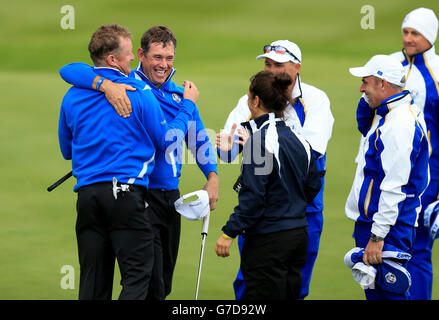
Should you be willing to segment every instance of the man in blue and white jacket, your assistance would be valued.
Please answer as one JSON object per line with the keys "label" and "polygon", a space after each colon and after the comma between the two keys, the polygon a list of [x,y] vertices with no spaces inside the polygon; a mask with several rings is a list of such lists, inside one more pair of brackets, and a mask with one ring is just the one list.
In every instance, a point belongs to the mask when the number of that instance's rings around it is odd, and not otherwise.
{"label": "man in blue and white jacket", "polygon": [[[414,102],[423,112],[427,130],[427,135],[431,148],[429,163],[431,180],[428,187],[422,197],[422,209],[419,218],[416,238],[412,255],[407,267],[411,274],[413,283],[410,289],[410,298],[414,300],[431,300],[433,279],[432,250],[434,239],[431,238],[429,221],[424,221],[424,209],[431,203],[437,200],[439,195],[439,63],[439,58],[435,51],[434,43],[437,37],[438,25],[438,19],[432,10],[424,8],[418,8],[408,13],[402,24],[402,34],[403,50],[390,55],[400,61],[405,68],[406,82],[405,88],[411,92]],[[359,120],[359,128],[363,135],[370,125],[375,113],[368,107],[367,103],[363,98],[358,107],[357,113]]]}
{"label": "man in blue and white jacket", "polygon": [[[181,141],[184,138],[189,149],[193,154],[198,166],[207,178],[207,182],[203,188],[209,193],[211,211],[215,208],[219,190],[216,159],[215,153],[201,119],[197,108],[195,107],[192,114],[192,118],[187,132],[174,130],[168,134],[167,139],[174,142],[167,150],[157,150],[155,168],[150,176],[149,189],[150,205],[154,214],[154,229],[156,233],[155,250],[156,262],[154,268],[153,281],[147,298],[158,299],[164,299],[171,291],[173,273],[175,266],[179,247],[181,223],[181,217],[175,209],[174,203],[180,196],[179,189],[179,178],[181,174],[183,147]],[[189,81],[185,81],[185,88],[177,85],[171,80],[176,71],[173,67],[176,45],[176,40],[174,34],[167,26],[153,26],[144,33],[141,40],[141,47],[136,51],[140,62],[138,68],[132,71],[129,76],[139,80],[149,87],[159,103],[167,121],[172,121],[181,110],[197,101],[198,91],[193,83]],[[95,85],[100,78],[87,64],[75,63],[63,67],[59,72],[65,81],[77,86],[96,89]],[[116,85],[105,79],[97,89],[104,92],[115,108],[123,105],[126,86]],[[127,116],[122,107],[119,111],[120,114]]]}
{"label": "man in blue and white jacket", "polygon": [[[355,221],[354,237],[357,247],[365,248],[363,260],[367,265],[382,264],[382,250],[385,243],[393,246],[404,252],[411,253],[415,236],[418,216],[421,209],[421,196],[429,183],[429,171],[428,167],[429,149],[426,126],[419,108],[414,104],[409,91],[403,90],[405,83],[405,71],[397,59],[384,55],[378,55],[371,58],[364,67],[350,69],[351,74],[362,78],[363,83],[360,89],[365,95],[371,108],[375,110],[375,117],[360,146],[357,168],[353,184],[345,206],[345,211],[348,218]],[[365,290],[367,299],[407,299],[409,294],[394,294],[377,287]]]}
{"label": "man in blue and white jacket", "polygon": [[[255,59],[265,59],[264,70],[277,73],[284,72],[288,73],[293,80],[290,90],[295,103],[289,105],[285,112],[285,122],[294,130],[305,137],[312,147],[317,167],[320,172],[322,185],[320,192],[307,206],[308,236],[309,240],[306,264],[302,272],[302,284],[300,298],[303,299],[308,295],[312,272],[318,253],[320,238],[323,227],[323,201],[324,179],[326,165],[326,148],[331,137],[334,120],[330,108],[330,102],[326,94],[321,90],[311,85],[302,82],[299,74],[302,62],[302,53],[297,44],[287,40],[277,40],[264,47],[264,53]],[[237,105],[230,113],[222,131],[226,141],[228,135],[233,134],[235,128],[240,129],[241,123],[250,120],[250,111],[247,103],[248,99],[247,94],[240,98]],[[228,162],[233,161],[239,152],[239,144],[234,144],[229,152],[221,151],[221,145],[217,150],[221,160]],[[240,270],[234,283],[235,296],[239,300],[244,290],[244,283]],[[242,236],[239,240],[240,248],[242,244]],[[238,140],[235,135],[232,140]]]}
{"label": "man in blue and white jacket", "polygon": [[[434,43],[437,37],[438,25],[438,19],[432,10],[424,8],[418,8],[409,13],[405,18],[402,24],[402,37],[404,49],[392,55],[402,62],[407,76],[406,89],[410,90],[414,101],[423,111],[427,129],[427,135],[431,148],[431,153],[429,163],[431,180],[428,187],[422,197],[422,209],[426,208],[429,204],[437,200],[439,195],[439,66],[439,58],[435,51]],[[424,215],[422,210],[419,217],[417,233],[411,260],[409,262],[407,268],[411,274],[413,283],[410,289],[410,298],[414,300],[431,300],[433,279],[432,254],[433,240],[430,236],[429,228],[424,226]]]}
{"label": "man in blue and white jacket", "polygon": [[130,70],[130,63],[134,58],[132,51],[132,36],[126,28],[115,24],[99,27],[90,40],[89,49],[91,57],[95,65],[93,69],[98,75],[117,83],[125,83],[138,89],[128,94],[134,115],[129,118],[123,118],[118,116],[103,94],[99,92],[75,87],[70,88],[62,102],[59,121],[59,140],[61,151],[65,159],[72,159],[73,175],[78,179],[74,189],[78,194],[76,231],[78,244],[78,253],[81,270],[80,275],[79,299],[111,299],[113,283],[115,256],[120,267],[122,290],[119,299],[145,299],[148,292],[154,260],[153,232],[148,205],[148,192],[149,176],[154,167],[156,150],[164,150],[174,142],[165,139],[170,128],[186,132],[195,104],[188,104],[182,108],[174,120],[167,123],[162,111],[149,86],[126,75]]}

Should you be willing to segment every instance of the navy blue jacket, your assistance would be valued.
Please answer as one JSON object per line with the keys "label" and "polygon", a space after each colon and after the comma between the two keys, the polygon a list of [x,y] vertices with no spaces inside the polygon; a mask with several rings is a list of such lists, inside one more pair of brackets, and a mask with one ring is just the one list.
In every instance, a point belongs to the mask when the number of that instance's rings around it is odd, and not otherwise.
{"label": "navy blue jacket", "polygon": [[238,195],[239,204],[235,208],[228,221],[222,229],[225,234],[233,238],[240,234],[244,236],[269,233],[290,229],[306,227],[307,223],[305,215],[307,205],[319,192],[321,185],[320,177],[312,153],[312,149],[306,141],[272,113],[270,113],[241,124],[250,132],[250,137],[244,147],[243,160]]}

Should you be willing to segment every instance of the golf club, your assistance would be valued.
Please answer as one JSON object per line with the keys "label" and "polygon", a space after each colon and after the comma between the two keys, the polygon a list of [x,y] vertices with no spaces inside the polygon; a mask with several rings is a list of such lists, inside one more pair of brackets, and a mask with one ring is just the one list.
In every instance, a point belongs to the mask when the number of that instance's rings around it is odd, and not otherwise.
{"label": "golf club", "polygon": [[61,184],[65,181],[72,176],[72,171],[71,171],[68,173],[53,184],[47,188],[47,191],[50,192]]}
{"label": "golf club", "polygon": [[195,300],[198,300],[198,296],[200,280],[204,251],[206,237],[208,233],[208,229],[210,213],[208,213],[203,219],[202,229],[201,233],[202,237],[202,242],[200,258],[199,266],[198,270],[197,283],[196,287]]}

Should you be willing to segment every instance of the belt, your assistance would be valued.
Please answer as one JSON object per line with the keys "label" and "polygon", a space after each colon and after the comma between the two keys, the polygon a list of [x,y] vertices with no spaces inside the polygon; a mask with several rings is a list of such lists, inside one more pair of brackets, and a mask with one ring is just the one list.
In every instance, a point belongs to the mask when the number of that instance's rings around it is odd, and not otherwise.
{"label": "belt", "polygon": [[[145,192],[145,193],[149,190],[145,187],[140,185],[130,184],[125,184],[118,182],[116,184],[117,187],[122,188],[122,184],[123,185],[129,186],[128,187],[128,190],[125,191],[132,191]],[[98,182],[80,187],[77,191],[79,192],[80,191],[87,188],[95,186],[104,185],[105,185],[111,188],[113,186],[114,186],[112,182],[108,181],[104,181],[102,182]],[[125,190],[127,187],[124,187]]]}
{"label": "belt", "polygon": [[116,200],[117,198],[117,194],[121,192],[139,191],[144,192],[146,193],[147,189],[145,187],[132,184],[127,184],[119,183],[115,177],[114,176],[112,181],[113,189],[113,194]]}

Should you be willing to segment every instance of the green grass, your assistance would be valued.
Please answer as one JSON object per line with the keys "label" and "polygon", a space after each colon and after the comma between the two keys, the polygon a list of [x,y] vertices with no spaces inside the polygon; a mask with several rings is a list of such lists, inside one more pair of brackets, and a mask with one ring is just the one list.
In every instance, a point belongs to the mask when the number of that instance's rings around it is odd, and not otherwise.
{"label": "green grass", "polygon": [[[51,193],[46,192],[46,187],[70,170],[70,162],[63,160],[58,147],[57,131],[60,102],[68,87],[59,77],[58,69],[66,63],[74,61],[90,62],[86,48],[91,34],[100,24],[116,22],[131,28],[136,49],[144,30],[155,24],[167,24],[174,30],[178,39],[175,82],[181,83],[186,79],[194,80],[200,91],[199,108],[206,127],[218,132],[240,96],[247,92],[250,76],[263,68],[263,62],[255,60],[263,45],[277,39],[291,39],[300,45],[303,57],[302,80],[323,89],[330,98],[335,122],[332,138],[328,146],[324,225],[319,254],[312,278],[309,299],[364,299],[363,291],[354,281],[343,262],[343,256],[354,244],[352,239],[353,223],[345,217],[344,206],[354,175],[354,158],[358,149],[359,137],[355,122],[355,109],[359,94],[360,81],[349,75],[348,67],[363,65],[373,54],[393,52],[401,48],[400,27],[405,14],[416,7],[423,6],[439,11],[439,4],[434,1],[418,1],[416,6],[410,1],[367,1],[375,10],[375,30],[360,29],[360,7],[366,3],[358,1],[269,1],[169,1],[163,2],[139,1],[71,1],[76,13],[75,30],[61,30],[61,2],[48,0],[35,2],[27,0],[3,4],[0,8],[0,91],[2,99],[0,132],[2,151],[0,166],[2,181],[0,188],[0,245],[2,256],[0,267],[0,299],[77,299],[79,275],[74,227],[76,216],[73,178]],[[220,164],[220,199],[211,217],[205,252],[199,299],[234,299],[232,283],[239,265],[239,255],[235,243],[230,257],[226,259],[215,257],[214,248],[221,229],[238,200],[232,186],[239,172],[239,164]],[[201,243],[201,223],[183,220],[180,250],[170,299],[194,299]],[[196,165],[184,165],[181,181],[181,194],[202,188],[205,180]],[[60,286],[62,275],[59,271],[64,264],[75,267],[75,290],[63,290]],[[435,273],[433,299],[439,299],[438,256],[437,245],[433,257]],[[118,297],[120,276],[116,273],[114,298]]]}

